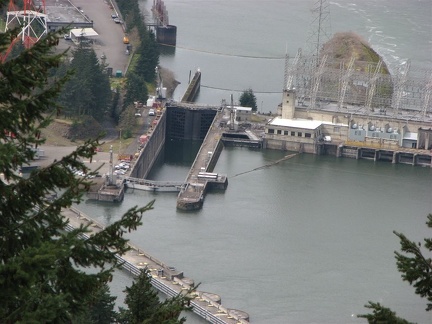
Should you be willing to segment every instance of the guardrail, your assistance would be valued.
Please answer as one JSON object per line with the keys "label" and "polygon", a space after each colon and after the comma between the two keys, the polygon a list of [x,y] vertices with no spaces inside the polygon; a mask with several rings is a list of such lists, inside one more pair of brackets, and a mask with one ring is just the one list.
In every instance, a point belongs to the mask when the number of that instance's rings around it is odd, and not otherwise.
{"label": "guardrail", "polygon": [[[193,312],[207,321],[216,324],[227,324],[227,322],[212,313],[192,300],[191,304]],[[175,290],[160,280],[154,277],[150,277],[150,282],[154,288],[172,298],[182,293]],[[200,298],[211,306],[221,310],[221,312],[226,313],[227,318],[231,318],[240,323],[250,323],[242,319],[235,315],[230,315],[230,311],[221,305],[207,298],[200,293],[199,294]],[[141,269],[123,258],[122,256],[115,254],[116,259],[120,262],[122,268],[131,274],[136,277],[140,275]],[[100,224],[99,224],[74,207],[69,209],[77,215],[77,216],[102,229],[105,228]],[[144,256],[162,267],[167,267],[165,264],[156,259],[132,245],[128,245],[138,253]],[[75,229],[71,224],[65,224],[65,231],[71,232]],[[87,234],[83,233],[78,236],[82,239],[88,239],[91,237]]]}
{"label": "guardrail", "polygon": [[128,177],[126,177],[125,180],[131,182],[143,185],[145,185],[157,187],[179,187],[184,185],[184,183],[180,181],[156,181],[138,178]]}

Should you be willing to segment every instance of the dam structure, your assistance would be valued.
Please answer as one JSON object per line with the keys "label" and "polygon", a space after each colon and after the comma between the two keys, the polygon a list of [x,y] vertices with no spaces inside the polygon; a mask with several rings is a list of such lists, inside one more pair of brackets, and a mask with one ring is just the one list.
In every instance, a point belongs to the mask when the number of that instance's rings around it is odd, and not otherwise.
{"label": "dam structure", "polygon": [[[362,62],[363,70],[353,70],[353,60],[347,63],[330,61],[324,55],[317,66],[307,57],[302,57],[300,51],[290,66],[286,60],[285,83],[282,92],[282,102],[279,106],[277,113],[263,123],[254,122],[252,118],[238,127],[248,112],[246,107],[237,107],[223,103],[219,106],[198,105],[186,102],[195,98],[200,86],[201,72],[197,71],[180,103],[171,101],[166,104],[160,117],[151,132],[149,141],[136,162],[131,174],[136,179],[146,179],[164,145],[165,139],[198,140],[203,141],[200,149],[184,182],[175,184],[178,194],[177,209],[189,211],[202,208],[205,195],[210,189],[226,190],[228,183],[227,176],[212,173],[224,144],[323,155],[380,161],[432,167],[432,72],[429,79],[421,78],[416,70],[410,75],[409,64],[394,76],[381,73],[382,63]],[[153,184],[154,190],[159,190],[158,186]]]}
{"label": "dam structure", "polygon": [[[117,254],[115,256],[121,263],[121,268],[137,278],[143,269],[147,269],[152,286],[160,292],[171,298],[180,294],[184,294],[195,286],[194,280],[185,276],[184,273],[175,267],[168,265],[146,252],[140,248],[129,243],[130,250],[121,255]],[[191,311],[211,323],[220,324],[249,324],[249,314],[241,310],[229,308],[223,304],[220,296],[210,292],[202,291],[194,289],[189,295]],[[104,229],[104,226],[75,208],[72,207],[67,209],[62,209],[62,215],[69,221],[64,230],[69,232],[81,226],[88,226],[89,234],[83,234],[82,238],[86,240],[96,233]]]}
{"label": "dam structure", "polygon": [[[219,126],[223,113],[223,106],[207,106],[184,103],[171,102],[166,104],[148,132],[146,138],[146,143],[134,162],[129,175],[125,179],[128,188],[158,191],[180,191],[177,206],[180,210],[196,210],[202,207],[205,194],[209,188],[225,190],[229,181],[225,175],[212,173],[223,146],[223,128]],[[160,157],[167,139],[172,140],[189,140],[202,141],[202,144],[188,175],[183,183],[171,181],[163,182],[147,180],[149,173]]]}
{"label": "dam structure", "polygon": [[[217,174],[212,172],[216,164],[223,147],[222,137],[223,129],[219,126],[223,113],[223,108],[219,107],[209,108],[205,114],[199,114],[203,123],[198,123],[202,126],[198,130],[200,135],[205,134],[203,141],[185,181],[185,185],[182,188],[178,196],[177,203],[177,209],[184,210],[196,210],[202,208],[205,194],[211,188],[225,190],[228,184],[228,180],[226,175]],[[178,112],[188,112],[193,115],[197,110],[190,106],[186,110],[183,103],[174,108]],[[183,133],[181,129],[179,134],[189,135],[188,128],[183,128]],[[213,116],[210,124],[210,116]],[[180,130],[176,129],[177,133]]]}
{"label": "dam structure", "polygon": [[383,73],[383,62],[370,62],[362,61],[356,62],[355,57],[348,61],[332,59],[323,54],[318,60],[303,55],[300,50],[289,65],[286,57],[282,102],[279,106],[277,114],[265,126],[263,148],[301,152],[321,155],[325,154],[358,159],[366,159],[432,167],[432,71],[423,71],[412,67],[409,61],[392,74]]}

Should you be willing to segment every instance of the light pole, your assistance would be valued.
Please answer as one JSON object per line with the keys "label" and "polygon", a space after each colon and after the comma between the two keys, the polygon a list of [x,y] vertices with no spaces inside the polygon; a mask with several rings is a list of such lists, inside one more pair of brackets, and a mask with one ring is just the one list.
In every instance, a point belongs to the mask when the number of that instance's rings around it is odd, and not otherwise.
{"label": "light pole", "polygon": [[120,140],[119,143],[119,153],[118,153],[120,156],[121,150],[122,141],[121,134],[122,130],[120,127],[119,140]]}

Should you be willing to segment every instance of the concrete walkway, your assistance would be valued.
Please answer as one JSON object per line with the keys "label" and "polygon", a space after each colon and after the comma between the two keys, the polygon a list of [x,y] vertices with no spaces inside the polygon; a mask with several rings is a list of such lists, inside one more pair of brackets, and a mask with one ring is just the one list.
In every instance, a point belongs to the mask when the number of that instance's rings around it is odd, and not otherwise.
{"label": "concrete walkway", "polygon": [[[140,269],[147,268],[152,276],[151,282],[154,287],[168,296],[172,297],[185,292],[195,284],[193,280],[183,276],[183,272],[167,265],[150,255],[140,248],[130,244],[131,250],[125,254],[117,257],[120,261],[124,262],[123,269],[136,277],[140,273]],[[193,312],[212,323],[223,324],[249,324],[248,314],[242,311],[227,308],[220,303],[221,299],[218,295],[206,292],[194,291],[192,295],[193,299],[191,302]],[[99,232],[103,229],[102,225],[97,223],[89,217],[74,207],[69,209],[65,209],[61,212],[69,221],[70,226],[66,229],[78,228],[81,225],[89,226],[90,231],[89,236]]]}

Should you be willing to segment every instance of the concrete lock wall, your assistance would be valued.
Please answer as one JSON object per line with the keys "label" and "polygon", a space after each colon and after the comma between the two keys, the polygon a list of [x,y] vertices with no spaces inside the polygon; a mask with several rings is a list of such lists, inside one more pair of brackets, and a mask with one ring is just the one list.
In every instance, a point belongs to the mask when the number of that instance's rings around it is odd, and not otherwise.
{"label": "concrete lock wall", "polygon": [[131,173],[131,177],[138,178],[146,178],[151,169],[157,160],[159,154],[163,148],[165,143],[166,121],[166,114],[162,114],[158,122],[154,127],[153,133],[149,134],[149,139],[140,154]]}

